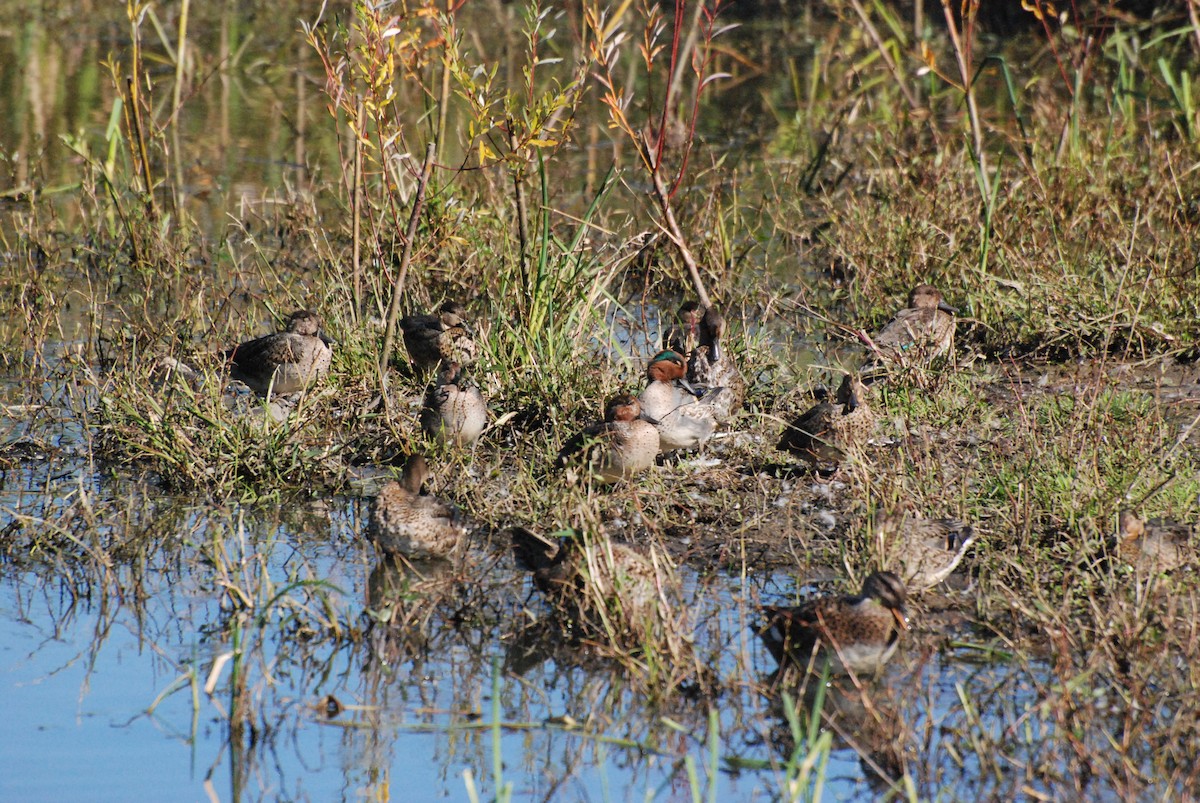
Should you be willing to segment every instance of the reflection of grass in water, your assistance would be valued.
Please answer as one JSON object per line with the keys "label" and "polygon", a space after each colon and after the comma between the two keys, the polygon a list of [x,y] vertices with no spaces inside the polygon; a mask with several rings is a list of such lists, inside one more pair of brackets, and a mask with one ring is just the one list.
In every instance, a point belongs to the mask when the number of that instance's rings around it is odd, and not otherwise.
{"label": "reflection of grass in water", "polygon": [[[455,713],[450,724],[413,725],[411,729],[440,731],[464,750],[472,732],[501,730],[507,744],[513,734],[555,734],[595,746],[570,772],[593,778],[592,761],[604,763],[601,743],[624,757],[659,755],[680,761],[679,770],[694,790],[713,780],[714,754],[739,766],[742,772],[770,773],[777,766],[786,789],[808,789],[825,761],[837,760],[839,767],[860,748],[882,767],[877,743],[863,741],[863,725],[850,729],[843,719],[854,712],[810,704],[798,725],[780,714],[798,750],[763,762],[762,747],[746,750],[747,738],[774,716],[762,710],[767,701],[741,679],[739,666],[754,667],[757,659],[741,652],[742,626],[736,610],[745,600],[725,593],[706,598],[702,604],[733,614],[706,620],[700,651],[725,643],[721,696],[712,701],[661,700],[651,704],[614,665],[557,666],[508,682],[486,656],[496,638],[491,628],[513,618],[499,610],[478,620],[484,632],[474,635],[446,626],[446,617],[464,618],[459,593],[483,602],[507,586],[511,605],[519,605],[526,593],[497,565],[484,577],[460,580],[464,589],[435,604],[438,615],[424,626],[433,640],[427,649],[384,667],[355,646],[364,638],[355,614],[362,606],[342,580],[314,584],[288,565],[329,539],[316,530],[311,541],[279,536],[279,523],[256,522],[243,528],[235,517],[206,524],[200,544],[204,560],[187,560],[191,547],[171,539],[163,543],[160,574],[142,578],[151,594],[140,599],[136,618],[173,627],[156,609],[166,600],[153,590],[169,579],[185,597],[194,582],[223,589],[210,622],[193,622],[212,646],[227,644],[241,656],[237,682],[227,665],[207,698],[198,688],[200,716],[214,709],[278,730],[266,743],[277,749],[287,740],[291,689],[312,695],[330,690],[347,704],[348,727],[386,730],[403,690],[419,691],[430,673],[440,676],[448,656],[469,643],[477,658],[456,662],[453,702],[443,688],[407,703]],[[958,764],[949,758],[930,776],[912,751],[924,742],[922,718],[934,715],[924,707],[933,699],[943,708],[938,744],[999,779],[1007,758],[1040,755],[1044,766],[1069,768],[1075,760],[1071,744],[1050,727],[1069,705],[1086,738],[1099,746],[1120,716],[1107,674],[1112,649],[1129,649],[1126,658],[1152,673],[1146,680],[1127,678],[1123,683],[1137,696],[1173,689],[1171,699],[1187,705],[1183,684],[1189,682],[1161,647],[1188,632],[1136,634],[1140,616],[1167,624],[1150,594],[1139,599],[1144,610],[1123,612],[1116,594],[1107,599],[1110,632],[1137,638],[1130,644],[1046,644],[1039,639],[1003,639],[1015,657],[1007,664],[983,663],[984,677],[971,679],[979,664],[943,664],[922,671],[921,653],[941,642],[936,633],[926,633],[907,646],[882,686],[866,685],[862,692],[871,702],[868,721],[890,722],[898,712],[904,725],[887,738],[897,741],[920,798],[942,786],[971,788],[975,775],[950,771]],[[375,707],[342,683],[311,685],[328,671],[331,654],[353,655],[353,665],[377,667],[362,677],[365,683],[381,682],[392,689]],[[824,744],[821,730],[813,736],[813,709],[844,718],[836,721],[858,748]],[[95,500],[96,527],[126,526],[128,500],[116,504]],[[493,684],[492,712],[487,721],[473,723],[460,717],[476,709],[479,689]],[[207,659],[178,665],[181,675],[193,672],[192,689],[213,675]],[[485,742],[471,764],[480,779],[487,777],[496,747]],[[371,548],[360,542],[347,549],[339,543],[340,561],[363,566]],[[261,730],[259,748],[244,730],[241,755],[250,767],[263,759]],[[572,685],[561,690],[569,707],[543,709],[546,688],[562,686],[571,677]],[[519,692],[534,701],[528,716],[512,715],[508,695]],[[1044,664],[1042,654],[1068,663],[1094,649],[1088,665]],[[166,647],[163,654],[176,654],[170,634],[146,634]],[[516,771],[510,762],[496,779],[513,782]],[[722,712],[719,727],[707,722],[712,705]],[[546,716],[565,714],[575,721],[544,722]],[[294,521],[286,531],[311,530],[302,521]],[[310,577],[328,576],[313,562]],[[1004,728],[1023,717],[1030,727]],[[918,684],[903,680],[915,669]],[[403,600],[417,602],[410,586]],[[1152,759],[1139,747],[1141,764]],[[337,673],[350,680],[359,672]],[[1184,606],[1179,615],[1195,614]],[[693,594],[704,590],[689,583]],[[178,531],[178,521],[165,529]]]}

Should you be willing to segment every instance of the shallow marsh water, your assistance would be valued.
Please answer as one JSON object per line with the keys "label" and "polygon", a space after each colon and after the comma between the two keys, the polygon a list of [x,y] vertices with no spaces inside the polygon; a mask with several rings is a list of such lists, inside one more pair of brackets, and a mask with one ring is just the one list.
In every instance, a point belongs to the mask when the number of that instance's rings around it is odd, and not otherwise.
{"label": "shallow marsh water", "polygon": [[[56,532],[66,540],[51,573],[35,554],[5,564],[0,587],[0,713],[7,725],[0,758],[0,789],[6,799],[464,799],[470,783],[492,797],[497,757],[517,799],[689,799],[697,789],[720,800],[778,800],[794,741],[779,690],[770,691],[773,663],[749,630],[757,600],[786,600],[806,591],[788,571],[737,576],[681,569],[700,653],[721,679],[722,691],[711,703],[719,733],[710,747],[708,701],[678,696],[656,705],[615,666],[561,652],[531,657],[521,644],[530,611],[546,615],[500,544],[477,543],[466,569],[424,570],[433,592],[379,591],[388,575],[362,537],[366,502],[339,498],[255,508],[171,498],[136,480],[97,480],[95,466],[69,460],[28,460],[7,472],[0,502],[12,538],[25,529]],[[874,799],[886,789],[877,774],[906,768],[920,798],[1009,798],[1038,788],[1050,794],[1065,746],[1044,699],[1056,693],[1057,678],[1040,659],[992,658],[965,643],[977,640],[970,629],[937,617],[971,605],[964,591],[951,591],[909,641],[864,698],[852,688],[831,692],[823,708],[834,737],[824,764],[824,792],[832,799]],[[390,629],[384,611],[424,605],[413,626]],[[1004,774],[993,774],[994,753],[1003,755]],[[958,632],[965,646],[949,647],[947,632]],[[229,658],[235,645],[244,657],[238,667]],[[238,645],[220,635],[237,632]]]}
{"label": "shallow marsh water", "polygon": [[[464,799],[467,774],[491,797],[497,735],[504,782],[513,784],[517,799],[689,799],[688,761],[695,762],[699,787],[724,800],[776,800],[790,739],[778,697],[757,689],[774,667],[746,628],[748,598],[787,598],[793,591],[787,574],[748,581],[686,573],[687,594],[697,600],[698,643],[729,687],[716,702],[718,775],[708,779],[707,703],[677,699],[662,708],[651,703],[610,665],[521,658],[520,674],[515,667],[527,585],[485,545],[471,556],[486,567],[478,583],[453,589],[421,627],[394,633],[364,616],[374,557],[361,538],[361,504],[333,499],[284,517],[278,510],[210,509],[179,500],[145,498],[139,486],[80,487],[80,473],[60,464],[58,480],[29,471],[26,480],[40,497],[46,481],[61,483],[60,495],[93,510],[85,537],[102,543],[133,529],[154,545],[80,584],[9,565],[3,575],[0,714],[7,724],[0,766],[5,799],[379,799]],[[932,736],[928,744],[889,745],[894,735],[861,724],[866,716],[853,691],[834,703],[850,738],[879,740],[858,746],[863,755],[905,756],[923,794],[981,786],[1003,795],[1015,790],[1021,778],[974,778],[969,749],[938,734],[967,729],[958,694],[976,700],[979,729],[1005,744],[1014,760],[1025,764],[1054,727],[1035,713],[1041,679],[1021,680],[1028,669],[971,660],[972,652],[936,652],[918,640],[906,646],[870,698],[909,720],[904,731]],[[871,799],[882,790],[858,752],[842,744],[828,756],[827,791],[835,799]],[[228,602],[220,570],[195,557],[203,549],[224,555],[261,607],[253,610]],[[208,634],[225,632],[230,616],[241,620],[242,667],[227,661],[232,645]],[[235,706],[247,706],[245,725],[231,735],[225,716]],[[6,511],[29,509],[13,494],[13,475],[1,502]],[[1025,717],[1021,735],[1001,733],[1015,717]],[[405,601],[386,598],[369,600],[374,608]]]}
{"label": "shallow marsh water", "polygon": [[[472,786],[488,800],[506,783],[524,800],[682,800],[875,799],[887,791],[877,778],[907,771],[919,799],[1012,799],[1022,795],[1060,797],[1078,748],[1103,753],[1131,703],[1121,700],[1119,680],[1057,671],[1050,649],[1010,658],[1005,640],[962,623],[973,607],[968,580],[917,605],[917,631],[863,699],[854,689],[831,692],[824,709],[831,719],[786,769],[797,743],[769,677],[774,667],[751,633],[756,603],[786,601],[814,589],[787,570],[728,572],[709,565],[680,567],[696,628],[696,649],[717,674],[722,691],[712,700],[677,695],[658,705],[614,665],[557,652],[538,660],[522,651],[529,613],[546,615],[497,537],[477,544],[469,567],[429,573],[433,591],[372,593],[386,574],[362,537],[367,501],[342,497],[251,506],[170,495],[154,479],[90,461],[94,400],[72,379],[97,327],[83,303],[58,307],[44,353],[6,355],[15,368],[3,391],[0,532],[10,545],[0,575],[0,798],[13,800],[466,799]],[[280,6],[196,10],[197,95],[182,111],[174,166],[187,209],[214,244],[246,220],[270,221],[272,204],[336,161],[339,146],[316,88],[316,61],[295,30],[311,9],[285,3]],[[116,96],[100,60],[128,46],[127,24],[119,17],[66,26],[63,17],[9,9],[0,49],[5,92],[0,95],[0,118],[18,121],[0,132],[14,196],[36,184],[60,188],[78,181],[79,160],[59,139],[82,131],[96,153]],[[717,144],[769,148],[746,123],[792,90],[787,81],[751,74],[710,108],[701,134]],[[783,235],[746,247],[790,287],[812,272]],[[782,507],[797,506],[810,482],[769,480]],[[84,219],[65,191],[54,205],[70,227],[112,224]],[[583,151],[561,169],[574,182],[597,171]],[[1054,704],[1078,691],[1080,720],[1064,720]],[[382,623],[385,615],[410,615],[413,626],[395,630]],[[638,309],[629,316],[653,331],[656,311]],[[1149,746],[1129,773],[1152,774]],[[55,553],[24,551],[21,545],[48,542]],[[780,348],[817,350],[824,344],[797,342]],[[1163,717],[1176,713],[1166,698],[1156,702]],[[333,215],[335,203],[321,196],[315,205]],[[1119,796],[1107,787],[1092,790],[1098,798]]]}

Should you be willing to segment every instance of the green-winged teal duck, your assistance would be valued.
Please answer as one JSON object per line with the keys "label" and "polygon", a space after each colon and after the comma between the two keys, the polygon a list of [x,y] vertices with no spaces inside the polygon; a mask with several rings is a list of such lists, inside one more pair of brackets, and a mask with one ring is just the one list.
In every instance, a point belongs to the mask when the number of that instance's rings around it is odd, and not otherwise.
{"label": "green-winged teal duck", "polygon": [[714,432],[719,419],[729,412],[729,395],[724,388],[697,389],[686,380],[687,366],[682,356],[671,350],[664,350],[654,357],[647,368],[648,384],[640,397],[643,415],[657,422],[660,439],[660,452],[699,448]]}
{"label": "green-winged teal duck", "polygon": [[423,431],[430,437],[460,446],[470,445],[476,441],[487,425],[488,419],[487,403],[479,389],[466,377],[462,368],[457,362],[444,363],[438,376],[427,391],[420,417],[420,421]]}
{"label": "green-winged teal duck", "polygon": [[1193,537],[1193,528],[1186,524],[1162,519],[1144,521],[1130,510],[1126,509],[1120,512],[1119,521],[1118,553],[1123,560],[1139,571],[1147,573],[1158,573],[1172,571],[1195,561],[1195,550],[1190,543]]}
{"label": "green-winged teal duck", "polygon": [[323,335],[321,320],[316,313],[301,309],[288,316],[285,330],[245,342],[223,353],[232,378],[245,384],[260,396],[289,394],[298,392],[327,374],[332,358],[331,341]]}
{"label": "green-winged teal duck", "polygon": [[874,431],[874,414],[870,406],[870,392],[857,374],[848,374],[843,380],[833,401],[823,400],[792,422],[783,432],[777,448],[795,455],[815,465],[840,463],[846,448],[864,445]]}
{"label": "green-winged teal duck", "polygon": [[887,662],[895,652],[901,632],[909,628],[905,606],[907,593],[899,577],[886,571],[870,574],[864,582],[861,594],[856,596],[831,596],[817,599],[795,607],[765,606],[763,610],[765,620],[758,631],[768,650],[783,667],[786,660],[801,667],[808,667],[815,653],[822,650],[830,663],[831,671],[836,674],[871,674]]}
{"label": "green-winged teal duck", "polygon": [[920,284],[910,292],[906,308],[898,311],[891,321],[874,336],[873,341],[879,356],[896,363],[907,365],[926,365],[941,356],[948,354],[952,348],[955,331],[957,309],[946,304],[940,291],[929,284]]}
{"label": "green-winged teal duck", "polygon": [[371,508],[370,536],[379,551],[385,555],[401,555],[412,559],[443,558],[452,556],[464,541],[467,530],[464,520],[453,506],[430,495],[422,495],[422,488],[430,473],[425,458],[420,454],[410,457],[404,468],[400,481],[390,481],[382,487]]}
{"label": "green-winged teal duck", "polygon": [[883,517],[876,522],[875,532],[885,564],[896,567],[908,591],[922,591],[930,589],[949,577],[976,539],[973,528],[964,522],[956,519],[930,519],[914,516],[906,512],[898,512]]}
{"label": "green-winged teal duck", "polygon": [[630,394],[620,394],[610,400],[606,406],[604,421],[589,426],[569,440],[558,454],[555,466],[561,468],[573,463],[582,463],[590,473],[606,483],[628,479],[643,472],[654,464],[660,445],[659,433],[654,423],[643,418],[640,400]]}
{"label": "green-winged teal duck", "polygon": [[689,360],[687,377],[690,382],[699,387],[712,388],[724,388],[727,404],[727,416],[736,412],[741,408],[746,392],[746,383],[731,355],[723,346],[726,323],[724,317],[716,308],[711,306],[704,311],[699,324],[698,340]]}
{"label": "green-winged teal duck", "polygon": [[478,350],[473,329],[468,322],[466,309],[460,302],[448,301],[443,303],[436,314],[406,316],[399,321],[405,346],[412,364],[417,371],[426,372],[433,370],[442,361],[468,366],[475,362]]}

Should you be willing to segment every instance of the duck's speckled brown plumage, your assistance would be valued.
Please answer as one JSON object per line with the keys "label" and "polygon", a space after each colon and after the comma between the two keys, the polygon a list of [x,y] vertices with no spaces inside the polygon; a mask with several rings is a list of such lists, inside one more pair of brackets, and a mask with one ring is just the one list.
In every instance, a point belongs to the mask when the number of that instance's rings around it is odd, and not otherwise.
{"label": "duck's speckled brown plumage", "polygon": [[584,592],[585,585],[605,596],[619,593],[623,599],[637,605],[649,604],[656,596],[656,571],[651,560],[627,546],[614,543],[601,535],[587,542],[578,532],[552,541],[518,526],[512,530],[514,555],[519,566],[532,572],[536,587],[544,593],[553,596],[575,596]]}
{"label": "duck's speckled brown plumage", "polygon": [[641,418],[641,405],[637,398],[629,394],[621,394],[608,401],[604,421],[591,425],[568,441],[558,454],[555,465],[559,469],[576,462],[582,463],[592,475],[605,482],[615,482],[628,479],[650,468],[654,463],[659,450],[659,434],[655,425]]}
{"label": "duck's speckled brown plumage", "polygon": [[589,537],[573,532],[556,539],[546,538],[516,526],[510,531],[515,558],[518,565],[532,573],[534,584],[563,616],[563,623],[573,627],[581,625],[594,635],[613,638],[622,650],[641,649],[650,638],[676,661],[690,654],[690,645],[684,635],[688,631],[685,614],[675,615],[670,599],[676,597],[677,581],[671,568],[661,556],[656,559],[599,535]]}
{"label": "duck's speckled brown plumage", "polygon": [[333,353],[323,333],[319,316],[309,310],[299,310],[288,316],[285,330],[243,343],[224,353],[231,378],[244,383],[260,396],[269,394],[284,395],[298,392],[327,374]]}
{"label": "duck's speckled brown plumage", "polygon": [[724,388],[726,397],[724,415],[718,414],[721,421],[740,410],[746,396],[746,382],[730,354],[724,348],[722,343],[726,327],[725,319],[715,307],[709,307],[702,315],[699,325],[699,339],[688,363],[688,380],[697,386],[712,388]]}
{"label": "duck's speckled brown plumage", "polygon": [[423,372],[431,371],[441,362],[453,362],[463,366],[473,365],[477,357],[478,348],[474,338],[474,331],[468,322],[466,308],[458,302],[448,301],[443,303],[436,314],[406,316],[399,321],[405,346],[411,363],[416,370]]}
{"label": "duck's speckled brown plumage", "polygon": [[1139,571],[1151,574],[1176,570],[1194,561],[1196,552],[1191,544],[1194,529],[1186,524],[1160,519],[1144,521],[1130,510],[1121,510],[1119,521],[1118,553],[1123,560]]}
{"label": "duck's speckled brown plumage", "polygon": [[955,519],[928,519],[900,512],[881,518],[875,526],[885,564],[897,567],[899,574],[909,592],[928,590],[949,577],[976,538],[973,528],[962,521]]}
{"label": "duck's speckled brown plumage", "polygon": [[926,365],[941,356],[948,354],[952,348],[956,324],[956,309],[946,304],[940,291],[928,284],[920,284],[910,292],[907,307],[897,312],[893,319],[874,336],[873,340],[880,357],[902,364]]}
{"label": "duck's speckled brown plumage", "polygon": [[662,349],[673,351],[685,357],[690,356],[699,342],[700,330],[700,324],[705,311],[696,301],[687,301],[682,304],[675,316],[675,321],[666,331],[663,336]]}
{"label": "duck's speckled brown plumage", "polygon": [[[860,596],[834,596],[817,599],[795,607],[763,607],[764,621],[758,632],[768,650],[782,666],[786,661],[807,668],[815,652],[821,651],[828,658],[832,673],[872,674],[888,661],[895,651],[901,632],[908,628],[905,605],[907,594],[902,581],[892,572],[876,572],[866,578]],[[820,670],[820,661],[813,665]]]}
{"label": "duck's speckled brown plumage", "polygon": [[873,433],[875,420],[870,404],[869,391],[857,375],[847,375],[841,384],[834,401],[824,400],[808,410],[785,429],[777,446],[778,450],[789,452],[815,465],[840,463],[847,448],[864,445]]}
{"label": "duck's speckled brown plumage", "polygon": [[421,490],[429,474],[424,456],[416,455],[409,459],[400,481],[391,481],[383,486],[375,500],[371,510],[370,535],[378,550],[386,555],[399,555],[419,559],[452,556],[463,543],[467,530],[463,519],[454,507],[432,496],[422,495]]}
{"label": "duck's speckled brown plumage", "polygon": [[729,393],[721,387],[700,390],[693,387],[686,381],[687,365],[682,356],[671,350],[664,350],[654,357],[647,368],[648,384],[640,396],[643,415],[657,422],[661,452],[698,448],[715,432],[719,417],[727,415],[729,410]]}
{"label": "duck's speckled brown plumage", "polygon": [[420,417],[421,428],[428,436],[460,446],[466,446],[475,442],[487,426],[488,418],[487,402],[478,387],[469,382],[462,369],[456,362],[446,363],[427,391]]}

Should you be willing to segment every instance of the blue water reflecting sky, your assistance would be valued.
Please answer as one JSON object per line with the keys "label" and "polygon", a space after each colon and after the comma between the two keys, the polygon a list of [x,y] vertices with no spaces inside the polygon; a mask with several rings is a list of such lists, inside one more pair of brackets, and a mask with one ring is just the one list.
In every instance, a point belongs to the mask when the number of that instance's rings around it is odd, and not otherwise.
{"label": "blue water reflecting sky", "polygon": [[[276,607],[262,622],[220,604],[218,573],[202,560],[185,561],[165,547],[137,570],[147,598],[138,605],[94,584],[91,599],[71,601],[65,581],[12,570],[0,582],[0,715],[7,725],[0,737],[0,798],[25,800],[232,799],[235,783],[246,799],[328,799],[466,800],[468,772],[486,800],[493,792],[492,717],[493,666],[504,664],[526,596],[523,584],[504,561],[488,555],[487,603],[468,629],[449,619],[462,600],[439,601],[420,638],[368,628],[363,616],[373,552],[356,537],[360,505],[346,501],[310,513],[305,532],[289,536],[278,512],[221,510],[207,519],[199,507],[171,521],[187,522],[185,552],[212,538],[242,567],[239,577],[265,599],[283,592],[292,605]],[[705,789],[707,706],[680,699],[656,709],[613,668],[553,659],[500,675],[503,773],[521,799],[658,800],[691,799],[685,761],[690,755]],[[776,743],[785,727],[777,700],[754,690],[772,666],[744,627],[746,591],[777,598],[791,594],[791,578],[784,575],[744,590],[734,578],[688,578],[687,591],[698,599],[702,653],[711,656],[728,688],[716,702],[721,720],[720,758],[780,765],[787,758]],[[957,719],[957,685],[1005,684],[1006,669],[927,657],[914,675],[915,648],[902,654],[877,694],[914,718]],[[231,753],[228,724],[232,664],[224,664],[211,698],[202,690],[216,658],[231,648],[222,624],[234,620],[242,626],[249,721]],[[828,764],[826,792],[841,800],[877,795],[858,752],[836,743]],[[779,769],[746,769],[716,775],[718,800],[776,800],[783,777]],[[143,712],[193,668],[198,707],[188,683]],[[920,759],[954,766],[935,740]],[[346,709],[331,721],[322,710],[329,694]],[[1022,712],[1033,702],[1007,693],[1005,705]],[[327,581],[284,591],[289,581]],[[342,638],[320,624],[337,619]],[[116,569],[128,582],[130,567]],[[563,728],[567,717],[581,730]]]}

